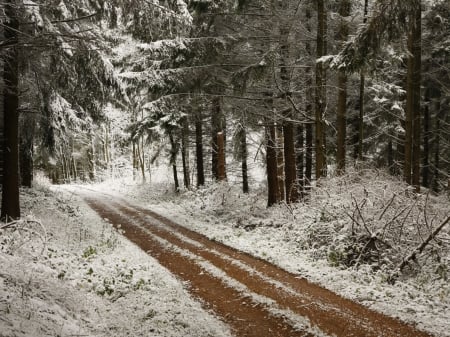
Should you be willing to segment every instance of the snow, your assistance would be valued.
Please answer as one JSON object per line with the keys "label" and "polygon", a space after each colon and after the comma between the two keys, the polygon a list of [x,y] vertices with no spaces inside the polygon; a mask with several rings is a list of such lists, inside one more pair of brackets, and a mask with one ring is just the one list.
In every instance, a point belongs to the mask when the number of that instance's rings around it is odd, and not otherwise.
{"label": "snow", "polygon": [[[411,218],[420,219],[425,204],[429,223],[435,228],[448,213],[448,197],[415,195],[404,184],[381,172],[372,170],[352,171],[345,176],[323,179],[312,191],[310,201],[292,206],[283,204],[267,209],[264,189],[258,189],[245,196],[237,184],[209,184],[203,189],[173,193],[168,169],[162,166],[152,170],[152,183],[138,184],[131,178],[122,178],[84,187],[117,196],[160,213],[180,224],[221,242],[269,261],[287,270],[378,311],[397,317],[437,336],[450,336],[450,286],[447,281],[450,259],[450,233],[447,227],[432,246],[441,243],[438,259],[430,249],[419,260],[422,267],[416,266],[393,284],[386,281],[397,259],[407,255],[408,246],[400,244],[397,252],[378,268],[362,262],[357,266],[346,267],[338,254],[346,245],[349,232],[354,225],[347,214],[357,202],[372,236],[379,235],[378,229],[384,225],[379,210],[393,198],[393,209],[388,208],[382,218],[394,215],[398,207],[412,207]],[[105,219],[101,219],[74,194],[80,186],[45,187],[39,186],[21,193],[28,219],[40,219],[42,227],[37,223],[30,223],[28,232],[3,228],[0,238],[0,324],[1,336],[85,335],[90,336],[231,336],[228,327],[191,297],[181,283],[150,257],[120,235]],[[307,320],[280,309],[268,299],[249,293],[258,302],[269,306],[272,312],[282,314],[295,324],[312,329]],[[231,279],[205,261],[199,261],[207,272],[219,277],[240,291],[247,293],[246,287]],[[415,240],[411,226],[406,239]],[[283,286],[284,291],[290,292],[289,287]],[[385,235],[384,240],[395,239]],[[179,251],[187,256],[191,253]]]}
{"label": "snow", "polygon": [[[334,260],[346,246],[352,224],[346,212],[354,209],[355,200],[359,203],[366,198],[367,205],[361,209],[371,235],[379,235],[379,228],[387,224],[382,219],[393,217],[399,209],[413,209],[406,222],[423,217],[423,208],[427,207],[429,224],[435,227],[448,215],[448,196],[429,196],[428,202],[426,194],[416,196],[401,182],[380,171],[364,170],[360,172],[352,172],[341,178],[337,177],[321,181],[320,186],[313,189],[310,203],[300,203],[294,206],[283,204],[266,210],[265,191],[257,190],[248,195],[243,194],[238,185],[214,184],[206,186],[203,190],[183,191],[179,194],[172,193],[172,187],[165,176],[158,181],[158,174],[152,174],[152,186],[145,184],[139,185],[125,179],[119,183],[109,182],[95,188],[107,193],[118,194],[168,217],[178,223],[203,234],[208,237],[269,261],[289,271],[327,288],[347,298],[357,301],[370,308],[401,319],[437,336],[450,336],[450,288],[447,274],[450,267],[450,228],[446,228],[436,241],[437,246],[431,247],[420,259],[421,266],[415,265],[392,285],[387,281],[396,264],[411,251],[411,246],[399,241],[398,252],[387,252],[393,256],[382,256],[386,261],[377,268],[363,262],[358,266],[346,267],[343,262]],[[415,227],[408,225],[406,243],[418,239]],[[379,220],[382,205],[386,206],[395,193],[393,204]],[[432,257],[436,248],[440,250],[439,257]],[[396,237],[383,237],[387,240],[396,240]],[[421,235],[426,236],[425,230]]]}
{"label": "snow", "polygon": [[[60,189],[36,188],[21,194],[30,219],[42,219],[42,227],[36,225],[28,236],[13,229],[3,229],[0,238],[0,329],[2,337],[17,336],[139,336],[231,336],[228,328],[210,313],[205,311],[198,302],[191,298],[182,284],[152,258],[121,236],[115,229],[86,206],[79,198]],[[29,239],[36,243],[38,250],[32,250]],[[45,247],[43,254],[35,253]],[[43,241],[38,239],[45,236],[46,231],[47,235]]]}

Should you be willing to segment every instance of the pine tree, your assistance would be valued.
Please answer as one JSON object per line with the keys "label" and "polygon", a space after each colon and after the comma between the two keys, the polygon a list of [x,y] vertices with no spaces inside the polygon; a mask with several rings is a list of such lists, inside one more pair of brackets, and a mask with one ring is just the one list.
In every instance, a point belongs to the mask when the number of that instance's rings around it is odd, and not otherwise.
{"label": "pine tree", "polygon": [[4,106],[4,128],[5,128],[3,149],[4,161],[2,192],[2,197],[1,218],[6,220],[20,218],[19,183],[19,114],[18,110],[19,104],[19,93],[18,89],[19,81],[19,30],[18,5],[16,1],[12,0],[7,0],[4,5],[5,17],[4,35],[5,41],[9,47],[3,57],[3,62],[4,70],[3,74],[4,86],[3,98]]}

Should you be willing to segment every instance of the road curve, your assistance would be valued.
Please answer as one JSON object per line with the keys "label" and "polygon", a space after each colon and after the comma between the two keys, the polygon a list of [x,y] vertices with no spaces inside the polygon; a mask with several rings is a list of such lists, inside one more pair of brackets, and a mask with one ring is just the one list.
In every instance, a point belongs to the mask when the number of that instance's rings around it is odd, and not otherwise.
{"label": "road curve", "polygon": [[200,299],[206,308],[212,310],[230,326],[235,336],[264,337],[330,336],[345,337],[429,337],[432,336],[400,321],[373,311],[361,305],[341,297],[336,294],[260,259],[209,239],[147,209],[133,205],[121,199],[86,190],[81,193],[86,203],[101,216],[124,231],[124,236],[139,246],[180,279],[188,283],[191,294]]}

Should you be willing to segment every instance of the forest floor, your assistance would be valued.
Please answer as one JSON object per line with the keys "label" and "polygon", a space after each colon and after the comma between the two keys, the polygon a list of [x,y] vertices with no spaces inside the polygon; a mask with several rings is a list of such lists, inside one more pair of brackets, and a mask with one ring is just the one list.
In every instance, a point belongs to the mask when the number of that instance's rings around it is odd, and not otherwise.
{"label": "forest floor", "polygon": [[[404,186],[381,175],[367,184],[364,176],[327,181],[312,193],[310,202],[293,207],[282,205],[266,210],[263,194],[259,190],[244,196],[234,184],[214,184],[202,190],[173,193],[169,183],[136,184],[129,179],[92,186],[40,187],[25,191],[22,196],[28,219],[38,219],[43,224],[30,228],[4,229],[0,241],[0,336],[222,336],[240,335],[271,336],[296,336],[416,336],[427,335],[407,326],[399,320],[435,336],[449,336],[450,289],[446,272],[450,261],[448,227],[442,232],[433,247],[439,247],[439,251],[420,258],[415,266],[393,284],[387,282],[388,268],[383,264],[376,268],[366,263],[348,267],[340,256],[335,256],[345,241],[343,223],[350,223],[345,213],[363,194],[373,207],[361,206],[361,217],[366,217],[368,229],[375,225],[369,210],[390,214],[391,191],[398,195],[398,202],[405,207]],[[427,201],[429,222],[435,227],[448,213],[448,200],[445,195]],[[124,238],[121,233],[137,244],[143,235],[150,237],[143,250]],[[78,193],[83,193],[93,207],[102,213],[101,218],[80,199]],[[265,318],[264,323],[252,326],[248,323],[254,315]],[[312,283],[331,289],[336,295]],[[227,309],[242,308],[227,314]],[[411,205],[422,205],[416,199]],[[133,236],[134,231],[139,231],[142,235]],[[361,335],[361,326],[368,329]],[[373,311],[386,313],[388,318]],[[311,296],[319,297],[311,302]],[[119,222],[121,229],[114,228]]]}

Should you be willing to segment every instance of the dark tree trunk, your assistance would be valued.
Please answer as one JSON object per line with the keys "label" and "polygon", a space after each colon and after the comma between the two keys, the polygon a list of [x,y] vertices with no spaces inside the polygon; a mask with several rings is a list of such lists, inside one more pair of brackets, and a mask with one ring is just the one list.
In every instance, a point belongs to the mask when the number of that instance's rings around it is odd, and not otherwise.
{"label": "dark tree trunk", "polygon": [[[307,123],[305,127],[305,162],[304,185],[304,193],[306,194],[310,189],[312,177],[313,163],[313,123]],[[306,68],[306,104],[305,109],[307,114],[314,120],[315,113],[313,107],[314,96],[313,81],[313,67],[312,65]],[[309,33],[312,34],[311,22],[312,14],[311,10],[307,7],[305,15],[307,20],[306,23],[306,28]],[[311,59],[315,57],[312,50],[311,43],[308,41],[306,44],[306,50]]]}
{"label": "dark tree trunk", "polygon": [[430,159],[429,161],[430,155],[430,101],[428,91],[425,100],[424,112],[424,116],[423,149],[423,157],[422,180],[422,185],[427,188],[430,186]]}
{"label": "dark tree trunk", "polygon": [[412,35],[413,36],[412,49],[414,59],[413,74],[412,78],[413,102],[412,107],[413,111],[412,116],[413,120],[412,141],[412,184],[415,188],[416,192],[420,192],[420,173],[421,151],[421,52],[422,54],[421,41],[421,19],[422,13],[420,0],[416,0],[416,4],[414,21]]}
{"label": "dark tree trunk", "polygon": [[413,185],[418,193],[420,190],[420,164],[421,154],[420,147],[421,135],[421,122],[420,107],[421,99],[420,95],[421,77],[421,5],[419,0],[414,0],[415,11],[410,17],[408,41],[408,49],[410,53],[407,62],[407,98],[406,109],[405,132],[404,178],[407,183]]}
{"label": "dark tree trunk", "polygon": [[[337,115],[337,173],[342,175],[345,171],[346,149],[346,130],[347,124],[346,120],[347,108],[347,76],[345,72],[340,71],[338,75],[338,92]],[[340,4],[339,13],[341,17],[341,21],[339,31],[339,39],[342,45],[347,41],[349,29],[346,21],[350,14],[350,10],[351,4],[349,0],[341,0]]]}
{"label": "dark tree trunk", "polygon": [[[361,70],[360,73],[359,99],[359,113],[357,138],[357,150],[354,155],[355,159],[363,160],[363,151],[364,129],[365,102],[364,98],[365,94],[365,77],[364,70]],[[363,21],[364,25],[367,21],[368,9],[368,4],[369,6],[368,0],[365,0],[364,4]]]}
{"label": "dark tree trunk", "polygon": [[220,131],[217,135],[217,165],[217,171],[218,177],[217,177],[219,181],[223,181],[226,180],[226,176],[225,157],[225,142],[224,133]]}
{"label": "dark tree trunk", "polygon": [[440,166],[440,154],[441,140],[440,142],[441,134],[441,116],[440,107],[438,103],[439,107],[436,120],[435,132],[434,139],[435,137],[434,144],[434,169],[432,183],[432,187],[433,189],[437,194],[440,190],[439,186],[440,172],[439,174]]}
{"label": "dark tree trunk", "polygon": [[249,191],[248,170],[247,160],[248,155],[247,146],[247,136],[245,124],[243,126],[242,124],[242,129],[240,135],[241,154],[242,158],[242,183],[243,193],[248,193]]}
{"label": "dark tree trunk", "polygon": [[[327,175],[326,150],[325,127],[324,117],[326,106],[326,70],[322,62],[317,62],[316,65],[315,113],[315,125],[316,123],[315,134],[316,170],[316,179]],[[326,36],[327,32],[327,12],[325,6],[325,0],[317,0],[318,29],[317,30],[317,44],[316,57],[319,58],[327,54],[327,40]]]}
{"label": "dark tree trunk", "polygon": [[304,156],[305,151],[304,144],[304,126],[300,124],[297,128],[296,137],[296,161],[298,188],[299,197],[302,197],[303,193],[304,183],[304,160],[305,154]]}
{"label": "dark tree trunk", "polygon": [[[285,118],[282,123],[283,130],[284,154],[285,163],[284,168],[286,199],[287,204],[298,201],[298,196],[296,168],[295,141],[295,130],[292,120],[293,111],[291,110],[285,114]],[[289,39],[290,28],[287,22],[282,21],[280,27],[281,44],[280,45],[280,54],[281,58],[280,63],[280,75],[282,95],[287,100],[291,97],[290,86],[290,78],[288,66],[290,55],[288,37]],[[290,10],[288,0],[279,2],[282,11],[286,14]]]}
{"label": "dark tree trunk", "polygon": [[190,177],[189,156],[189,123],[187,118],[186,116],[183,120],[182,142],[182,153],[183,175],[184,185],[188,190],[190,187]]}
{"label": "dark tree trunk", "polygon": [[310,190],[311,186],[312,177],[313,159],[313,126],[310,122],[306,126],[305,145],[306,149],[305,154],[305,191]]}
{"label": "dark tree trunk", "polygon": [[195,126],[196,142],[196,160],[197,182],[197,187],[205,185],[204,169],[203,150],[203,123],[202,118],[200,110],[196,116]]}
{"label": "dark tree trunk", "polygon": [[294,141],[294,127],[293,123],[289,122],[284,125],[283,129],[284,139],[285,171],[285,180],[286,200],[287,204],[296,202],[298,199],[297,181],[296,172],[296,159]]}
{"label": "dark tree trunk", "polygon": [[33,180],[33,160],[34,148],[33,146],[36,121],[28,115],[23,116],[20,128],[23,132],[20,132],[20,145],[19,150],[20,170],[21,186],[31,188]]}
{"label": "dark tree trunk", "polygon": [[278,201],[285,200],[285,194],[284,171],[284,149],[283,130],[281,126],[277,125],[276,128],[276,145],[277,165],[277,169],[278,179],[277,177],[278,185],[278,198],[277,196]]}
{"label": "dark tree trunk", "polygon": [[4,59],[4,71],[3,75],[4,81],[4,127],[5,127],[3,152],[4,156],[4,163],[1,216],[2,219],[16,219],[20,218],[19,183],[19,137],[18,132],[19,124],[18,103],[18,64],[19,56],[17,43],[18,39],[19,22],[17,16],[17,10],[15,5],[12,0],[7,0],[4,5],[4,11],[6,18],[4,22],[4,33],[5,41],[9,41],[12,45],[5,54]]}
{"label": "dark tree trunk", "polygon": [[219,179],[218,168],[218,141],[217,137],[218,133],[223,131],[222,122],[222,116],[220,98],[216,97],[212,100],[211,123],[211,149],[212,153],[211,164],[212,175],[213,179],[217,180]]}
{"label": "dark tree trunk", "polygon": [[266,133],[266,155],[267,169],[268,191],[268,207],[272,206],[278,202],[278,171],[277,167],[278,165],[277,161],[276,138],[276,132],[274,123],[266,119],[266,125],[265,129]]}
{"label": "dark tree trunk", "polygon": [[336,157],[337,163],[337,174],[342,175],[345,171],[346,144],[346,112],[347,90],[347,77],[344,73],[340,72],[338,76],[338,95],[337,118],[337,153]]}
{"label": "dark tree trunk", "polygon": [[179,146],[178,145],[175,141],[172,131],[169,131],[168,134],[171,146],[170,154],[171,152],[170,161],[171,165],[172,163],[173,172],[174,184],[175,192],[179,192],[179,183],[177,169],[176,161],[177,161],[178,150]]}

